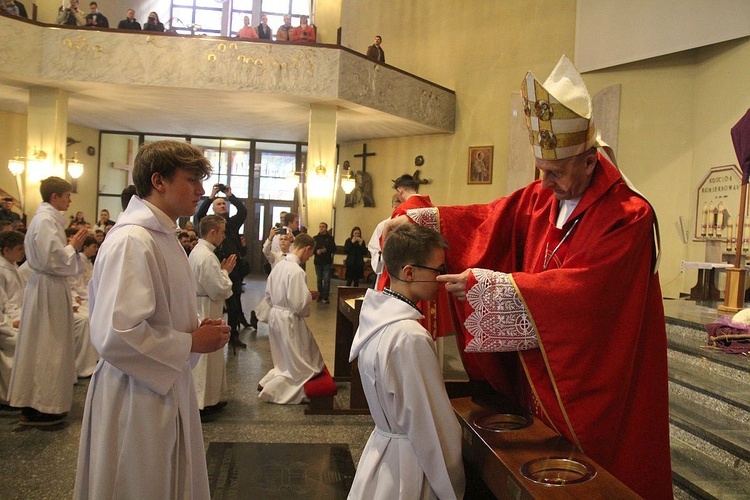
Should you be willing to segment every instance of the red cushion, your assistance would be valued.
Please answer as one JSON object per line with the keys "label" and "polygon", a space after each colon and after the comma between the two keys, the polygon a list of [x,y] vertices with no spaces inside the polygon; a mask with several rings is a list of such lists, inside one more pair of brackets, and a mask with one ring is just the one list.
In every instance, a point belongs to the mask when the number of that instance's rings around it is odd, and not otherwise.
{"label": "red cushion", "polygon": [[331,396],[337,394],[335,383],[326,366],[324,366],[323,371],[305,383],[303,387],[308,398]]}

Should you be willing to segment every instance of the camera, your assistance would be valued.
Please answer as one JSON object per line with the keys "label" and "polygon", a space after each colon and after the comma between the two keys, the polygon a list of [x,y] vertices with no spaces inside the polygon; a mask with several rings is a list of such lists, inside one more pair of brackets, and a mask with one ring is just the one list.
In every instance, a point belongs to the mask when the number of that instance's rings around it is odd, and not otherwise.
{"label": "camera", "polygon": [[216,186],[218,190],[218,191],[222,192],[226,192],[226,190],[227,186],[224,184],[217,184]]}

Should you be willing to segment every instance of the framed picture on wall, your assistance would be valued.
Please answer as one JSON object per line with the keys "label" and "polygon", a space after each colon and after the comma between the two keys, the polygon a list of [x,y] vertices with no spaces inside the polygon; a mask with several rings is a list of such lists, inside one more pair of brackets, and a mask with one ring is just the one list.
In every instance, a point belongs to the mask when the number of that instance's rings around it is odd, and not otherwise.
{"label": "framed picture on wall", "polygon": [[480,146],[478,147],[469,147],[469,154],[467,180],[468,184],[492,184],[493,160],[493,156],[494,146]]}

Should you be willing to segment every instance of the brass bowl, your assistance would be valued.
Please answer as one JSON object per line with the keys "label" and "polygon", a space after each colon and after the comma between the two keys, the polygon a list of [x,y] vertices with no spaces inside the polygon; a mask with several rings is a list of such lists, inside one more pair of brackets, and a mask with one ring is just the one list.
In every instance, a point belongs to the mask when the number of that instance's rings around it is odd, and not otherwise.
{"label": "brass bowl", "polygon": [[592,466],[586,463],[575,459],[565,458],[540,458],[525,463],[521,468],[521,474],[528,479],[534,482],[550,486],[559,486],[583,483],[595,477],[596,471]]}
{"label": "brass bowl", "polygon": [[474,426],[481,430],[492,432],[503,432],[512,431],[524,428],[531,424],[531,418],[513,414],[495,414],[482,417],[479,417],[474,420]]}

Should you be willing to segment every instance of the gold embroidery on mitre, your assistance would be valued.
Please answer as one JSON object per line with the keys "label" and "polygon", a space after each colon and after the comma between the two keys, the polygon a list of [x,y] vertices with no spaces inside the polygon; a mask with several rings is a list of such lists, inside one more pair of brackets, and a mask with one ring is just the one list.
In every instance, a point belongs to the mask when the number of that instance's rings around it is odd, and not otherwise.
{"label": "gold embroidery on mitre", "polygon": [[533,148],[536,157],[544,159],[563,159],[585,151],[595,135],[595,129],[593,119],[585,118],[563,104],[546,90],[536,79],[532,73],[528,72],[522,83],[521,90],[523,101],[523,106],[527,127],[529,131],[529,141]]}

